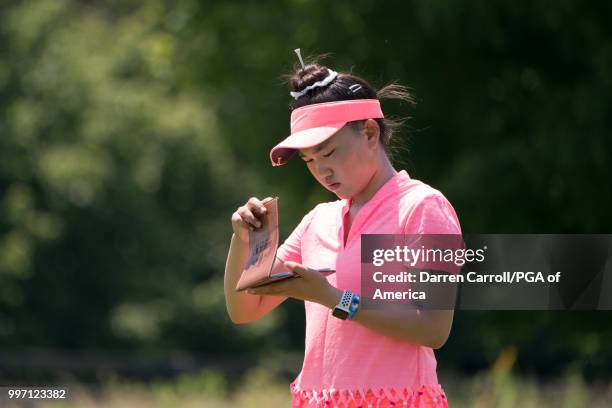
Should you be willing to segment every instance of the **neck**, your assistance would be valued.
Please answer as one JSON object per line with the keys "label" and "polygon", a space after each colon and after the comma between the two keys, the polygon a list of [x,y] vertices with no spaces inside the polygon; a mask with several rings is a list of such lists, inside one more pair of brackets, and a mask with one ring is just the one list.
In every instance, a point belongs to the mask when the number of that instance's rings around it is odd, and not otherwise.
{"label": "neck", "polygon": [[380,188],[390,179],[397,174],[397,172],[386,157],[381,162],[366,186],[361,192],[352,197],[351,205],[359,208],[369,201]]}

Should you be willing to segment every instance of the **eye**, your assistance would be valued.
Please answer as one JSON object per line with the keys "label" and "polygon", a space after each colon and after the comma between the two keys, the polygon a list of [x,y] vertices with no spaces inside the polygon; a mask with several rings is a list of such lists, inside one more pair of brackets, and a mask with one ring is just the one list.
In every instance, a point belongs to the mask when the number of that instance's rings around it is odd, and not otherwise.
{"label": "eye", "polygon": [[334,153],[335,149],[335,148],[333,149],[328,153],[322,156],[324,157],[328,157],[332,155]]}

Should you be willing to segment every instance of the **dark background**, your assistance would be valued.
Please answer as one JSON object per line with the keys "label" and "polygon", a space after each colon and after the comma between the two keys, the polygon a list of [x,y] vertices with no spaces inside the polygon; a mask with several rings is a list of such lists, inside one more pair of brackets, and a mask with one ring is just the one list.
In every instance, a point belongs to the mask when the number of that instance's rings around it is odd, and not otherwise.
{"label": "dark background", "polygon": [[[612,120],[612,5],[607,2],[396,1],[392,2],[255,1],[250,2],[40,0],[0,4],[0,351],[0,379],[29,378],[59,366],[94,367],[105,362],[128,371],[143,361],[164,375],[191,368],[167,359],[179,351],[186,361],[251,364],[269,351],[303,351],[304,327],[303,303],[291,300],[257,324],[236,327],[227,317],[223,292],[224,265],[231,234],[230,214],[252,196],[280,195],[283,238],[316,203],[336,199],[316,183],[300,160],[279,168],[270,167],[268,150],[289,133],[289,94],[280,77],[297,66],[296,47],[307,57],[329,52],[321,62],[338,71],[353,71],[379,88],[392,81],[411,87],[418,104],[383,102],[386,115],[411,118],[398,136],[402,146],[396,157],[396,167],[442,191],[453,205],[466,233],[612,233],[612,190],[609,178]],[[439,367],[469,374],[490,367],[505,350],[515,350],[517,372],[552,378],[570,369],[580,371],[586,379],[608,378],[612,372],[612,329],[610,312],[458,312],[449,341],[436,353]]]}

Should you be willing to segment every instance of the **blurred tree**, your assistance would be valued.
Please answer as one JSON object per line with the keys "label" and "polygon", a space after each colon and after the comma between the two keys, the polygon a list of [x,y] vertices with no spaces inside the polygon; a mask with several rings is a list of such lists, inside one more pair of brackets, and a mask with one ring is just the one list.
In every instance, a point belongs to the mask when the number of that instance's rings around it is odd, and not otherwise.
{"label": "blurred tree", "polygon": [[[269,166],[267,150],[288,132],[289,96],[280,76],[298,65],[292,50],[300,46],[304,54],[332,53],[323,63],[364,76],[377,88],[394,79],[414,89],[419,103],[415,111],[385,101],[383,108],[388,116],[415,116],[401,135],[406,149],[398,158],[397,167],[443,191],[455,207],[465,232],[610,232],[612,195],[607,176],[611,150],[612,39],[609,4],[568,1],[559,3],[449,2],[288,2],[106,1],[37,0],[28,2],[4,1],[0,7],[0,346],[7,348],[34,346],[86,349],[92,348],[148,350],[177,348],[212,352],[281,347],[301,349],[304,337],[303,303],[292,301],[256,325],[235,327],[226,317],[221,277],[230,235],[229,215],[250,196],[280,195],[282,232],[285,237],[309,208],[335,198],[316,184],[299,160],[279,169]],[[520,368],[554,374],[576,358],[590,373],[611,373],[609,313],[457,313],[450,342],[438,353],[445,366],[479,369],[493,362],[505,347],[516,346]]]}
{"label": "blurred tree", "polygon": [[[229,210],[245,197],[243,183],[257,187],[257,178],[240,169],[219,130],[215,107],[215,95],[194,87],[189,80],[191,68],[185,67],[175,35],[165,27],[166,11],[162,2],[142,3],[117,19],[112,7],[92,7],[86,4],[42,0],[11,5],[2,11],[1,81],[2,134],[0,156],[0,189],[2,193],[0,251],[0,343],[5,345],[62,347],[66,348],[187,346],[196,349],[233,349],[237,330],[228,325],[222,293],[222,267],[230,233]],[[206,337],[207,347],[198,346]]]}

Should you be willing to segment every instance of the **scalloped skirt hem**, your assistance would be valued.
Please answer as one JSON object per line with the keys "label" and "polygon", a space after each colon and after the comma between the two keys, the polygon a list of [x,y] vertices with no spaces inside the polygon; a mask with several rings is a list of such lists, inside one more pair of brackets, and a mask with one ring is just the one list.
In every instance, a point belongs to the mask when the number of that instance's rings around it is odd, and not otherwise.
{"label": "scalloped skirt hem", "polygon": [[424,385],[417,387],[407,387],[399,389],[392,387],[373,390],[367,389],[338,390],[340,389],[302,390],[298,389],[294,381],[290,385],[292,397],[292,408],[384,408],[391,407],[422,408],[427,407],[448,408],[447,398],[440,384]]}

